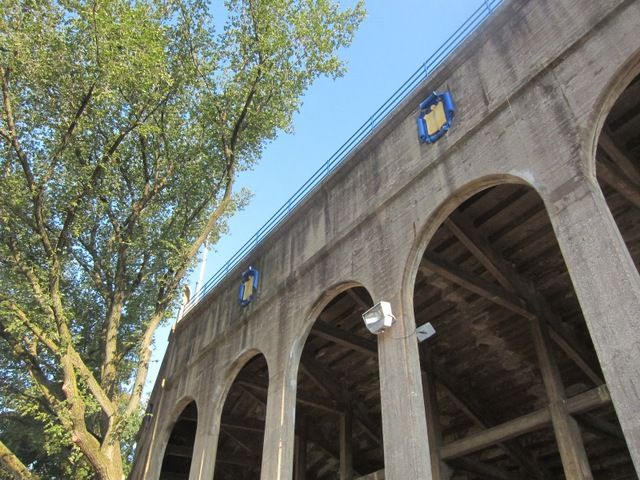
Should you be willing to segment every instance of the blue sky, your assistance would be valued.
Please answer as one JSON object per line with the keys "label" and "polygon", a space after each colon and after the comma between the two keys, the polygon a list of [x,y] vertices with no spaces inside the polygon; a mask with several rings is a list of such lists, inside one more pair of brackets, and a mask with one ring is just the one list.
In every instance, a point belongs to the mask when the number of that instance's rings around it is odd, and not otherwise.
{"label": "blue sky", "polygon": [[[477,8],[486,2],[482,0],[370,0],[366,2],[367,15],[356,34],[352,46],[341,52],[341,57],[346,63],[347,73],[337,80],[319,79],[308,91],[303,99],[303,104],[294,119],[294,133],[282,134],[265,148],[262,158],[253,171],[241,173],[236,187],[248,187],[253,193],[251,204],[229,221],[229,232],[208,255],[205,281],[215,273],[287,200],[407,79]],[[148,384],[152,385],[167,344],[170,325],[158,330]],[[195,286],[199,271],[197,267],[191,279],[191,288]],[[341,2],[346,7],[354,2]]]}

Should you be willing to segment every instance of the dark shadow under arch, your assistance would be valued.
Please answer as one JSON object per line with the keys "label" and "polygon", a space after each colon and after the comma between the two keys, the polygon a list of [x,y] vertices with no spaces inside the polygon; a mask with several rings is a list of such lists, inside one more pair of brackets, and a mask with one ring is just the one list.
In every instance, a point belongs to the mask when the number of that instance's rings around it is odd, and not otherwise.
{"label": "dark shadow under arch", "polygon": [[373,305],[371,297],[365,288],[341,286],[333,298],[325,302],[312,327],[302,351],[298,373],[297,390],[294,480],[351,479],[380,470],[384,467],[380,404],[380,385],[379,381],[376,339],[365,329],[361,314]]}
{"label": "dark shadow under arch", "polygon": [[160,480],[187,480],[189,476],[198,421],[198,412],[195,400],[191,401],[184,408],[177,419],[172,429],[164,454],[160,476]]}
{"label": "dark shadow under arch", "polygon": [[[462,203],[443,222],[432,236],[420,262],[414,286],[414,311],[417,327],[430,322],[437,332],[434,337],[419,344],[431,447],[443,462],[433,461],[435,479],[472,480],[483,478],[579,478],[564,471],[560,452],[578,443],[585,453],[582,458],[595,479],[637,478],[612,405],[597,395],[606,388],[593,346],[544,205],[534,188],[519,184],[506,184],[485,189]],[[552,406],[567,405],[568,412],[562,412],[562,421],[571,426],[569,438],[557,434],[549,417],[539,420]],[[499,428],[500,435],[492,437],[486,433],[490,427]],[[575,405],[588,398],[596,399],[583,408]]]}
{"label": "dark shadow under arch", "polygon": [[267,395],[269,384],[269,374],[266,360],[263,354],[256,354],[246,362],[237,375],[227,394],[220,419],[220,430],[216,455],[216,462],[214,476],[214,480],[260,480],[267,404]]}
{"label": "dark shadow under arch", "polygon": [[637,268],[640,264],[640,73],[630,82],[609,111],[598,139],[598,146],[596,152],[596,168],[597,178],[610,210]]}
{"label": "dark shadow under arch", "polygon": [[[612,119],[612,113],[621,109],[624,97],[629,95],[631,87],[636,84],[640,75],[640,47],[611,78],[607,85],[602,89],[602,93],[597,99],[595,103],[598,108],[592,124],[593,132],[590,141],[589,149],[590,156],[588,169],[591,173],[595,173],[595,164],[597,159],[598,151],[601,147],[601,138],[603,134],[610,135],[611,131],[609,124]],[[628,106],[633,107],[630,103]]]}

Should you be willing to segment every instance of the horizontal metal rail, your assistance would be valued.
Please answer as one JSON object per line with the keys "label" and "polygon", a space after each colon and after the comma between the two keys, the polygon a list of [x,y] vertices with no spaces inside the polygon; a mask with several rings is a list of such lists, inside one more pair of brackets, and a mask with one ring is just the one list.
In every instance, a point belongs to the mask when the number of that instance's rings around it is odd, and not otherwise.
{"label": "horizontal metal rail", "polygon": [[247,258],[254,249],[275,229],[281,224],[298,205],[314,191],[316,187],[346,159],[389,115],[392,111],[404,101],[416,87],[441,65],[444,61],[470,34],[474,32],[503,0],[485,0],[482,4],[382,105],[369,118],[276,212],[194,295],[184,309],[185,314],[225,278],[228,273]]}

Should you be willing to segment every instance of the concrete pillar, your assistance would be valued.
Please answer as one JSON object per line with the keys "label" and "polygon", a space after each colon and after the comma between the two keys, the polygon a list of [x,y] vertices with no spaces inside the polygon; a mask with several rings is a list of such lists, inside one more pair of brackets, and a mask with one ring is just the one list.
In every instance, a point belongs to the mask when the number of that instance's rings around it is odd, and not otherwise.
{"label": "concrete pillar", "polygon": [[396,318],[396,324],[378,336],[378,345],[383,435],[384,443],[385,480],[402,480],[411,479],[432,480],[430,455],[421,380],[420,365],[413,312],[403,312],[400,302],[391,300],[392,308]]}
{"label": "concrete pillar", "polygon": [[[142,479],[147,479],[154,480],[159,478],[165,450],[173,424],[169,427],[166,423],[170,417],[170,412],[164,409],[165,392],[162,391],[155,397],[159,399],[158,403],[152,414],[153,419],[146,436],[148,442],[146,451],[144,455],[145,460],[142,469],[130,477],[135,480]],[[159,377],[158,380],[161,384],[161,389],[164,389],[164,380]]]}
{"label": "concrete pillar", "polygon": [[564,181],[557,178],[558,184],[545,199],[553,226],[601,365],[621,425],[637,472],[640,472],[640,278],[600,189],[593,179],[580,176],[576,177],[575,173]]}
{"label": "concrete pillar", "polygon": [[296,373],[291,368],[279,370],[276,365],[273,369],[276,374],[269,379],[269,383],[266,418],[261,473],[261,480],[293,480],[293,458],[295,442]]}

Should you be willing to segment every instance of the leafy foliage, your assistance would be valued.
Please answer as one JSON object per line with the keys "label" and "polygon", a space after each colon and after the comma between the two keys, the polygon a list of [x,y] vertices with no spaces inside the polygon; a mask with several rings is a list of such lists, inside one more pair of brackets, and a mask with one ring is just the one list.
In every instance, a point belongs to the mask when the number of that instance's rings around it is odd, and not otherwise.
{"label": "leafy foliage", "polygon": [[[342,11],[330,0],[227,0],[217,26],[207,3],[197,0],[0,0],[0,81],[2,104],[0,122],[0,366],[2,370],[0,432],[27,463],[47,478],[64,478],[73,467],[75,477],[121,478],[124,471],[122,445],[129,443],[140,413],[140,396],[146,377],[154,330],[175,308],[176,294],[204,242],[215,242],[226,227],[226,219],[247,201],[247,192],[233,192],[234,175],[256,163],[266,142],[291,129],[291,119],[306,88],[320,75],[339,76],[343,70],[336,51],[349,44],[363,13],[361,4]],[[53,463],[41,457],[44,450]]]}

